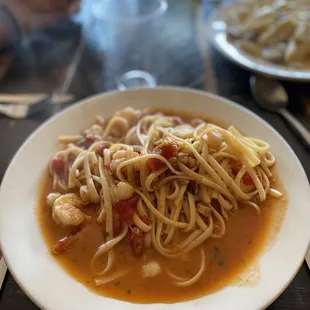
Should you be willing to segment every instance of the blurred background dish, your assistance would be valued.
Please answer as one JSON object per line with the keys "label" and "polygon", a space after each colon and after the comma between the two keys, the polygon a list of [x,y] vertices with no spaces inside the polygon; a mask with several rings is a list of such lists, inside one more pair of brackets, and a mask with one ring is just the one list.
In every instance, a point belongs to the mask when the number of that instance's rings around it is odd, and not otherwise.
{"label": "blurred background dish", "polygon": [[297,0],[293,1],[281,0],[270,0],[268,1],[248,1],[234,4],[230,7],[227,22],[227,31],[229,40],[245,52],[253,56],[264,60],[271,63],[280,64],[298,69],[310,69],[310,43],[309,39],[310,31],[310,8],[308,0]]}
{"label": "blurred background dish", "polygon": [[216,11],[210,20],[206,21],[205,27],[205,31],[207,39],[211,40],[220,53],[239,65],[245,68],[258,73],[283,80],[306,81],[310,80],[308,45],[308,32],[310,28],[309,17],[307,10],[306,2],[302,0],[292,1],[283,1],[269,0],[264,2],[250,1],[245,1],[223,6]]}

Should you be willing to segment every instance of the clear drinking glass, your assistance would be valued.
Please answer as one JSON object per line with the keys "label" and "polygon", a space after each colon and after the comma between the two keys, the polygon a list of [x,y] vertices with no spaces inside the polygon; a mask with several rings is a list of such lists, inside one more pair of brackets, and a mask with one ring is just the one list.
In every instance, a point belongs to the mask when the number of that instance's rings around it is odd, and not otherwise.
{"label": "clear drinking glass", "polygon": [[103,74],[104,78],[105,88],[111,89],[116,87],[121,90],[130,88],[147,87],[155,87],[157,83],[157,77],[164,63],[160,41],[160,35],[164,29],[163,17],[168,7],[167,0],[93,0],[92,7],[91,17],[94,33],[97,37],[100,32],[100,37],[97,41],[96,49],[103,55],[104,67]]}

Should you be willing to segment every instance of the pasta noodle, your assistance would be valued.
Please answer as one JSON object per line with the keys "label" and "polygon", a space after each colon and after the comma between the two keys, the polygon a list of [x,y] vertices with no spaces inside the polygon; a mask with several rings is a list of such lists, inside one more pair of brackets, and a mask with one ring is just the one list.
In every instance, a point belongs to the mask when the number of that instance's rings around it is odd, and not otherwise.
{"label": "pasta noodle", "polygon": [[[48,197],[48,204],[52,206],[53,218],[57,224],[74,228],[80,231],[81,227],[87,227],[87,218],[82,209],[88,207],[98,208],[97,221],[101,227],[106,240],[97,250],[90,263],[92,272],[97,276],[96,285],[102,285],[128,274],[130,270],[114,270],[115,249],[120,242],[131,242],[134,256],[142,256],[144,251],[151,247],[161,255],[169,259],[181,257],[195,249],[199,250],[201,260],[199,270],[190,278],[180,277],[166,270],[175,285],[183,288],[196,283],[206,270],[205,255],[203,244],[210,238],[221,238],[226,232],[226,221],[240,206],[252,208],[260,215],[260,203],[266,200],[268,195],[279,198],[283,195],[271,186],[272,173],[270,169],[276,162],[267,142],[245,136],[232,126],[227,129],[200,120],[199,124],[185,123],[178,117],[127,108],[116,113],[110,120],[103,122],[101,117],[99,123],[86,130],[79,136],[60,136],[59,141],[65,144],[65,148],[54,155],[49,164],[49,170],[53,180],[52,184],[53,192]],[[72,242],[66,246],[63,240],[56,254],[66,251]]]}

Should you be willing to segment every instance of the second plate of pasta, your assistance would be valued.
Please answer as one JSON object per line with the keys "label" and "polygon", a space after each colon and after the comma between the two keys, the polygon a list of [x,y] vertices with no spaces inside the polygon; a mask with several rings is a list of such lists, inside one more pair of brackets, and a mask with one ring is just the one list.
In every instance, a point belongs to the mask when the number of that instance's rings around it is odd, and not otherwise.
{"label": "second plate of pasta", "polygon": [[287,80],[310,81],[310,56],[308,52],[308,33],[310,28],[309,15],[306,8],[310,5],[304,0],[292,1],[282,1],[270,0],[261,2],[253,1],[242,1],[220,8],[213,16],[210,20],[206,20],[204,27],[208,38],[214,45],[220,53],[239,65],[245,68],[255,72],[279,79]]}

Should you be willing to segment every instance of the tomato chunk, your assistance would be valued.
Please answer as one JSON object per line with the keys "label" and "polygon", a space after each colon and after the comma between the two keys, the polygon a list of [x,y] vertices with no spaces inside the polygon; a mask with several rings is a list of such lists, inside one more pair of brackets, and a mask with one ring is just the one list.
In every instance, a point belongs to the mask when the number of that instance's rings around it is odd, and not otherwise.
{"label": "tomato chunk", "polygon": [[148,127],[146,123],[144,122],[141,127],[141,131],[143,134],[147,134],[148,130]]}
{"label": "tomato chunk", "polygon": [[244,184],[249,186],[254,185],[254,183],[251,177],[247,172],[243,177],[242,180]]}
{"label": "tomato chunk", "polygon": [[[167,142],[169,143],[163,143],[160,145],[154,148],[153,152],[151,153],[156,154],[158,154],[162,156],[167,159],[169,159],[176,156],[178,152],[178,148],[176,144],[175,143],[171,143]],[[159,159],[155,158],[152,158],[148,160],[148,165],[151,170],[154,171],[158,170],[164,167],[165,163],[163,162]]]}
{"label": "tomato chunk", "polygon": [[230,161],[231,168],[234,175],[237,175],[241,168],[242,168],[242,164],[238,161],[236,161],[232,159]]}
{"label": "tomato chunk", "polygon": [[51,163],[51,167],[54,172],[58,174],[62,173],[64,171],[65,163],[63,159],[61,158],[56,158],[54,159],[53,159]]}
{"label": "tomato chunk", "polygon": [[154,149],[153,152],[161,155],[167,159],[171,158],[176,156],[178,152],[178,149],[176,144],[162,144]]}
{"label": "tomato chunk", "polygon": [[122,222],[120,216],[121,215],[117,212],[113,212],[113,235],[116,236],[120,234],[122,230],[122,225],[123,227]]}
{"label": "tomato chunk", "polygon": [[81,140],[77,142],[77,146],[78,146],[82,148],[87,149],[94,143],[95,139],[93,137],[89,136],[85,136],[85,137],[81,139]]}
{"label": "tomato chunk", "polygon": [[100,156],[103,156],[103,151],[111,146],[111,143],[107,142],[103,142],[103,144],[99,146],[96,150],[96,154]]}
{"label": "tomato chunk", "polygon": [[128,199],[124,200],[118,200],[114,205],[114,207],[118,212],[120,216],[120,218],[130,224],[132,223],[133,219],[133,215],[136,208],[138,202],[140,198],[139,196],[135,194],[135,195]]}
{"label": "tomato chunk", "polygon": [[156,171],[164,167],[165,163],[160,160],[156,158],[152,158],[148,160],[148,165],[151,171]]}

